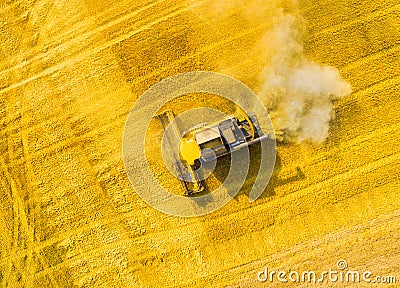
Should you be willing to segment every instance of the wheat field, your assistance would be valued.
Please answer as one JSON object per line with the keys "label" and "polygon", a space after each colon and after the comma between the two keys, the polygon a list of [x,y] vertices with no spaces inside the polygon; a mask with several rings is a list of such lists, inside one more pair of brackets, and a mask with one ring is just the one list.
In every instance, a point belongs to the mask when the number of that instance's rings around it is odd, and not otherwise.
{"label": "wheat field", "polygon": [[[395,275],[400,282],[400,123],[400,2],[391,0],[365,1],[328,0],[322,2],[310,0],[284,1],[181,1],[3,0],[0,4],[0,257],[0,287],[267,287],[257,279],[258,272],[267,266],[271,269],[323,271],[335,267],[338,260],[345,259],[352,270],[371,271],[375,275]],[[260,84],[258,76],[269,58],[260,51],[263,34],[271,29],[276,11],[297,15],[304,23],[303,49],[308,58],[320,64],[335,67],[352,88],[352,93],[334,102],[335,119],[331,121],[328,138],[321,144],[306,142],[277,144],[277,171],[262,197],[250,203],[246,192],[251,186],[251,176],[239,195],[217,212],[197,218],[182,218],[165,215],[146,204],[133,189],[126,174],[122,154],[122,139],[126,119],[139,96],[155,83],[177,73],[201,70],[220,72],[237,78],[256,91]],[[168,173],[153,167],[160,180],[171,181]],[[183,111],[192,105],[190,99],[174,105]],[[288,286],[304,287],[312,284],[287,283]],[[207,99],[214,105],[219,106],[218,100]],[[258,150],[254,149],[252,158],[257,159]],[[364,286],[343,283],[336,286]],[[148,162],[156,162],[159,157],[153,156]],[[330,287],[326,281],[320,287]],[[150,138],[149,151],[153,149]]]}

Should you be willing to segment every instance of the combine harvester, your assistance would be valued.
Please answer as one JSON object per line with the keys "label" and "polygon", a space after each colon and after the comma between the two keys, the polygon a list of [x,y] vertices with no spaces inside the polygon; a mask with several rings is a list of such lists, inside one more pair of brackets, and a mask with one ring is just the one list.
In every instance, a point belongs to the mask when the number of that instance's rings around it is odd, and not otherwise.
{"label": "combine harvester", "polygon": [[[184,187],[185,192],[184,196],[191,196],[197,193],[204,191],[205,187],[204,181],[198,171],[201,165],[214,160],[219,157],[229,154],[264,140],[269,139],[269,134],[263,134],[256,116],[254,113],[244,113],[230,116],[219,122],[209,125],[206,123],[202,123],[193,127],[187,131],[180,131],[173,112],[168,110],[154,117],[161,123],[164,131],[168,146],[171,147],[173,165],[179,176]],[[172,125],[171,129],[167,129],[168,125]]]}

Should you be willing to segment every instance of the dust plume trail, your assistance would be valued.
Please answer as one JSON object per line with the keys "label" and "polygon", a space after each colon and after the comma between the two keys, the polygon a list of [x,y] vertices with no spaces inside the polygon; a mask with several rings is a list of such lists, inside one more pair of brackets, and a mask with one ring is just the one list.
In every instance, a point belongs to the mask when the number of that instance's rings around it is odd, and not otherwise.
{"label": "dust plume trail", "polygon": [[[235,23],[236,27],[245,26],[260,26],[271,27],[264,35],[259,35],[259,39],[255,39],[254,51],[248,51],[241,56],[258,55],[253,60],[251,69],[246,69],[232,71],[223,58],[220,59],[220,71],[241,79],[246,78],[249,82],[253,82],[251,86],[260,97],[270,114],[278,140],[282,140],[295,143],[307,140],[319,143],[324,141],[328,135],[329,124],[333,117],[334,100],[341,98],[351,93],[351,86],[342,79],[337,68],[318,64],[309,59],[303,49],[303,39],[307,32],[305,22],[299,12],[299,5],[296,0],[250,0],[246,2],[235,0],[216,0],[196,11],[196,15],[200,15],[208,19],[227,19],[218,24],[228,30],[232,28],[225,26],[224,22]],[[234,13],[232,17],[225,16]],[[251,73],[253,79],[248,78]],[[242,53],[237,50],[233,53]],[[232,18],[237,17],[237,22]]]}
{"label": "dust plume trail", "polygon": [[307,58],[303,50],[302,38],[304,33],[301,29],[302,25],[300,18],[285,13],[277,22],[271,30],[264,35],[262,42],[269,60],[260,76],[262,86],[258,92],[264,103],[269,110],[276,132],[278,139],[293,142],[301,142],[305,140],[310,140],[314,142],[322,142],[328,136],[329,124],[334,115],[333,110],[333,101],[351,93],[351,86],[342,79],[337,68],[321,65],[311,61]]}

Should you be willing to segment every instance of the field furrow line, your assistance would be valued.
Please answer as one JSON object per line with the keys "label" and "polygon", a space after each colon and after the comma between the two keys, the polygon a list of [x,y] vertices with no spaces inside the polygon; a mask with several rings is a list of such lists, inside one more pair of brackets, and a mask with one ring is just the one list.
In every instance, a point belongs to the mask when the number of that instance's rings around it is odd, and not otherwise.
{"label": "field furrow line", "polygon": [[339,70],[343,72],[350,72],[351,70],[363,65],[367,64],[369,62],[380,59],[385,59],[388,54],[394,54],[400,52],[400,44],[397,44],[387,49],[383,49],[379,51],[375,52],[355,61],[347,63],[343,66],[339,67]]}
{"label": "field furrow line", "polygon": [[[209,0],[205,0],[189,7],[182,5],[169,11],[166,15],[161,16],[157,15],[153,18],[157,19],[152,21],[147,21],[133,30],[105,42],[102,42],[102,33],[108,29],[132,17],[130,14],[120,19],[120,18],[103,26],[93,29],[88,33],[73,39],[63,45],[57,47],[57,49],[52,49],[24,62],[20,63],[13,67],[2,72],[2,74],[14,69],[21,69],[30,64],[40,61],[39,59],[48,59],[50,54],[54,52],[59,53],[58,51],[68,51],[73,49],[66,49],[71,45],[72,47],[75,43],[79,43],[78,48],[83,43],[87,43],[85,47],[92,47],[84,51],[79,51],[75,54],[70,56],[68,60],[62,61],[50,67],[45,68],[43,71],[35,75],[11,84],[7,87],[0,89],[0,93],[4,93],[27,84],[42,77],[51,75],[66,66],[74,64],[89,56],[108,48],[139,33],[144,31],[161,22],[177,16]],[[100,44],[92,45],[96,42],[100,42]],[[140,12],[134,12],[134,16]],[[95,39],[96,37],[100,37],[100,39]]]}
{"label": "field furrow line", "polygon": [[[396,0],[389,0],[385,3],[378,3],[375,1],[369,0],[367,1],[363,1],[362,6],[363,10],[357,9],[349,9],[351,4],[345,1],[340,7],[344,9],[344,10],[340,12],[336,12],[338,8],[336,3],[335,7],[331,6],[332,1],[321,3],[318,8],[316,7],[308,11],[303,10],[302,14],[308,15],[312,13],[315,13],[315,9],[321,11],[321,15],[318,17],[322,18],[322,21],[310,22],[308,23],[309,31],[322,31],[336,25],[344,24],[352,19],[360,18],[361,17],[365,17],[372,13],[377,13],[384,10],[395,6],[400,3]],[[347,13],[344,13],[345,10]]]}
{"label": "field furrow line", "polygon": [[371,20],[375,18],[380,18],[383,16],[390,14],[399,15],[400,5],[400,4],[396,4],[396,5],[390,7],[386,7],[380,10],[372,12],[367,15],[358,17],[355,19],[326,28],[315,33],[309,35],[308,37],[312,42],[312,39],[324,39],[324,34],[326,34],[330,33],[331,34],[337,32],[353,25],[357,23],[367,23]]}
{"label": "field furrow line", "polygon": [[[200,277],[196,279],[188,285],[182,285],[176,286],[181,288],[188,287],[201,287],[196,285],[211,277],[220,282],[226,281],[232,285],[237,285],[241,283],[235,282],[241,279],[251,280],[246,278],[250,275],[255,275],[252,280],[256,280],[257,273],[268,263],[274,262],[277,260],[281,259],[281,261],[286,258],[291,258],[292,255],[296,254],[300,251],[314,251],[316,243],[322,243],[333,242],[333,240],[341,239],[341,242],[346,241],[343,239],[348,239],[347,237],[353,238],[362,231],[371,231],[377,229],[389,229],[385,227],[396,227],[398,222],[400,219],[400,210],[396,210],[387,214],[381,215],[375,219],[363,222],[352,227],[344,227],[340,230],[336,232],[331,232],[314,239],[303,242],[296,246],[281,250],[277,253],[265,258],[262,258],[249,262],[224,270],[217,274],[209,275],[206,277]],[[297,263],[292,263],[293,266],[301,265],[302,263],[295,262]],[[217,287],[228,287],[226,286],[214,286]],[[232,281],[232,278],[238,279]]]}
{"label": "field furrow line", "polygon": [[[8,279],[11,275],[12,267],[15,267],[23,276],[26,272],[23,267],[21,263],[17,263],[13,256],[16,256],[20,250],[18,246],[24,244],[19,242],[19,232],[21,228],[29,237],[31,229],[29,225],[29,220],[27,215],[25,212],[25,205],[24,201],[20,198],[18,189],[14,179],[9,172],[6,164],[3,158],[0,158],[0,167],[3,171],[6,176],[8,182],[12,193],[12,198],[14,214],[14,239],[12,251],[10,253],[10,257],[8,257],[9,264],[9,268]],[[27,255],[32,255],[33,246],[29,238],[27,245]]]}
{"label": "field furrow line", "polygon": [[[143,12],[148,10],[161,3],[165,2],[165,0],[159,0],[144,6],[136,10],[133,9],[129,12],[125,12],[122,17],[111,21],[106,21],[95,29],[96,31],[91,30],[89,31],[85,30],[81,31],[77,28],[86,27],[91,23],[95,23],[101,19],[103,15],[101,14],[94,19],[91,18],[82,20],[80,26],[76,27],[72,26],[69,30],[64,33],[55,35],[55,37],[49,39],[50,41],[40,50],[40,54],[32,55],[32,51],[39,48],[34,47],[26,51],[21,51],[22,55],[20,54],[17,56],[7,59],[10,63],[15,62],[19,63],[1,70],[1,73],[23,68],[26,66],[36,62],[39,60],[49,58],[49,54],[58,53],[53,51],[55,48],[60,49],[68,49],[68,47],[92,37],[97,33],[105,31],[105,30],[132,18]],[[69,40],[60,44],[60,39],[65,40],[66,37]],[[20,63],[19,59],[28,59]],[[184,5],[180,5],[175,7],[176,8],[182,7]],[[153,15],[156,19],[160,15]],[[71,34],[75,31],[79,32],[76,34]],[[148,19],[146,20],[142,20],[145,24]]]}

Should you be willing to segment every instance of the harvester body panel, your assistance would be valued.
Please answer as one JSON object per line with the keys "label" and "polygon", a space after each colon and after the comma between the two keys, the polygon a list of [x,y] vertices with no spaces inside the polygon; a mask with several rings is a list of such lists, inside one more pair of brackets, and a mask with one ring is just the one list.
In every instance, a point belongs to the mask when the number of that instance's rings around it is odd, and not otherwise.
{"label": "harvester body panel", "polygon": [[173,125],[173,135],[174,141],[180,141],[179,148],[177,152],[173,154],[175,158],[176,168],[185,189],[184,195],[190,196],[197,193],[204,191],[205,184],[197,172],[198,165],[205,162],[210,161],[254,144],[269,138],[269,134],[263,134],[259,123],[255,114],[251,113],[244,115],[234,115],[213,124],[202,123],[193,127],[186,132],[181,132],[175,121],[173,121],[175,117],[172,111],[167,110],[161,114],[156,116],[162,124],[164,132],[169,124]]}

